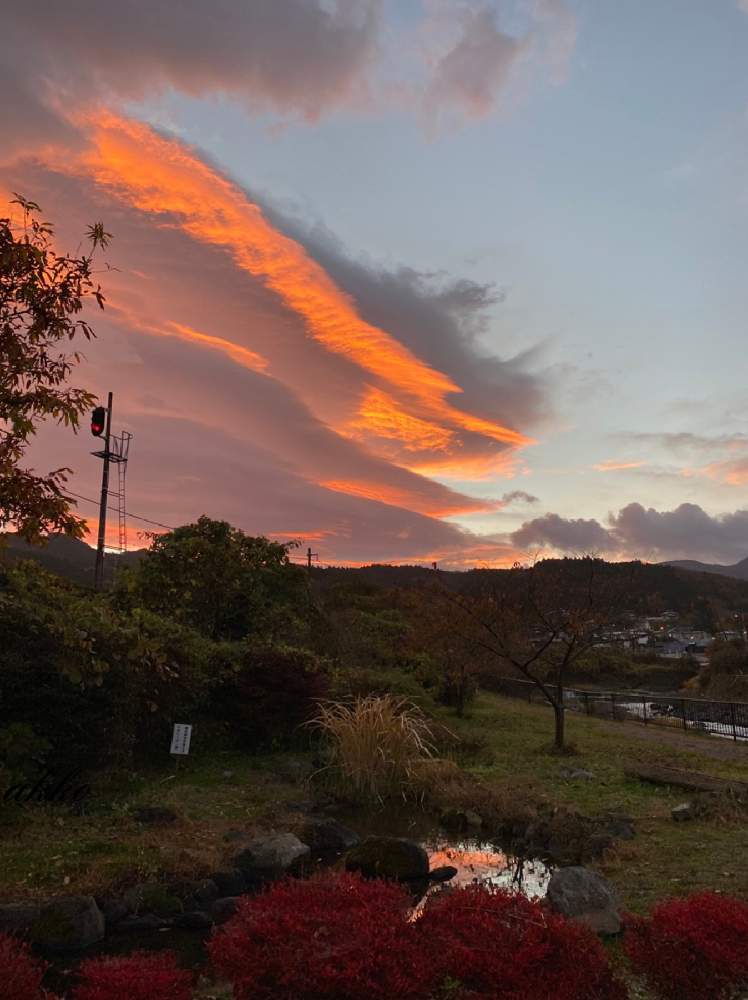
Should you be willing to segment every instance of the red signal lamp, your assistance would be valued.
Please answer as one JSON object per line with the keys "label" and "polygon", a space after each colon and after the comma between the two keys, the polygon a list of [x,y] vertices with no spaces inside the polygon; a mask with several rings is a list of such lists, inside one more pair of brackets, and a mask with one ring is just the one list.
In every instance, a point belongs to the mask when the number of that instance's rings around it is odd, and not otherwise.
{"label": "red signal lamp", "polygon": [[93,409],[91,416],[91,434],[100,438],[104,433],[106,425],[106,417],[107,411],[105,407],[100,406]]}

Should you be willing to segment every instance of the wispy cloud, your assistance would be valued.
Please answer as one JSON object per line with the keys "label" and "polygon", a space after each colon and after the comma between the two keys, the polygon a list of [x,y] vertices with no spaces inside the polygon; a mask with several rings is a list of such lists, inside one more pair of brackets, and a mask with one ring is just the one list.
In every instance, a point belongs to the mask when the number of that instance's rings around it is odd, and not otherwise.
{"label": "wispy cloud", "polygon": [[610,459],[593,465],[592,469],[600,472],[621,471],[641,468],[649,464],[644,461],[619,461]]}

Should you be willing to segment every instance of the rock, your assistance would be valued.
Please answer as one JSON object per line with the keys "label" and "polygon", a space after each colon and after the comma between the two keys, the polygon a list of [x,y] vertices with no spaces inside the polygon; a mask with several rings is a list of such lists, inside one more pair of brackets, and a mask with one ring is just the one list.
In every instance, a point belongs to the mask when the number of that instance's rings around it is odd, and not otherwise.
{"label": "rock", "polygon": [[0,904],[0,932],[13,933],[27,931],[38,917],[42,908],[38,905],[22,903]]}
{"label": "rock", "polygon": [[419,844],[404,838],[370,836],[347,853],[345,865],[347,871],[359,871],[366,878],[387,878],[405,881],[429,878],[429,861],[427,853]]}
{"label": "rock", "polygon": [[52,952],[65,952],[81,950],[101,940],[105,933],[105,918],[92,896],[77,896],[61,897],[43,908],[30,927],[30,935],[33,942],[43,949]]}
{"label": "rock", "polygon": [[603,853],[613,845],[613,838],[605,833],[597,833],[591,835],[588,839],[585,848],[584,854],[591,859],[600,857]]}
{"label": "rock", "polygon": [[152,825],[166,825],[175,822],[178,818],[176,813],[167,807],[153,806],[136,809],[133,813],[133,817],[140,823]]}
{"label": "rock", "polygon": [[168,917],[184,911],[183,900],[174,889],[185,889],[185,883],[175,883],[169,886],[158,883],[142,883],[134,886],[124,894],[124,900],[130,912],[138,915],[147,913],[151,913],[161,917]]}
{"label": "rock", "polygon": [[355,846],[361,841],[356,833],[332,818],[325,818],[309,817],[302,828],[300,836],[303,842],[308,845],[313,854],[326,854],[341,853]]}
{"label": "rock", "polygon": [[300,758],[291,758],[280,762],[274,767],[274,772],[281,780],[293,783],[300,784],[308,780],[314,771],[314,767],[311,761]]}
{"label": "rock", "polygon": [[692,820],[694,816],[691,804],[686,802],[678,805],[671,810],[672,819],[677,822],[682,822]]}
{"label": "rock", "polygon": [[472,810],[456,809],[445,809],[440,815],[440,823],[447,829],[458,831],[463,831],[471,829],[480,829],[483,825],[483,819],[479,814]]}
{"label": "rock", "polygon": [[114,897],[99,901],[99,906],[104,916],[107,927],[114,926],[129,915],[130,909],[124,899]]}
{"label": "rock", "polygon": [[232,897],[241,895],[245,891],[246,885],[246,881],[243,872],[237,868],[211,873],[210,880],[216,885],[220,897]]}
{"label": "rock", "polygon": [[565,768],[561,770],[561,776],[569,780],[593,780],[595,776],[591,771],[584,769],[573,769]]}
{"label": "rock", "polygon": [[585,923],[598,933],[605,934],[618,934],[621,928],[621,921],[617,896],[611,885],[598,874],[585,868],[576,866],[557,869],[551,877],[547,891],[547,899],[552,910],[574,920]]}
{"label": "rock", "polygon": [[275,878],[298,870],[301,865],[310,855],[310,848],[292,833],[282,833],[252,839],[233,859],[232,864],[252,879],[263,879]]}
{"label": "rock", "polygon": [[443,883],[448,881],[455,877],[458,873],[458,869],[453,866],[442,866],[430,870],[428,874],[428,879],[430,883]]}
{"label": "rock", "polygon": [[219,924],[223,923],[230,919],[236,913],[240,899],[236,897],[229,896],[215,900],[210,908],[210,915],[214,923]]}
{"label": "rock", "polygon": [[213,921],[210,916],[205,911],[191,911],[176,916],[173,921],[173,926],[179,928],[200,930],[211,928]]}
{"label": "rock", "polygon": [[634,839],[636,835],[636,831],[634,823],[630,818],[621,816],[622,817],[609,817],[605,822],[603,828],[604,832],[614,839],[627,841]]}
{"label": "rock", "polygon": [[132,932],[153,931],[172,926],[170,921],[159,917],[154,914],[151,913],[140,916],[133,916],[127,917],[116,924],[114,930],[118,932]]}
{"label": "rock", "polygon": [[202,906],[209,904],[219,897],[220,893],[216,883],[210,879],[204,879],[198,883],[197,887],[193,893],[195,900]]}
{"label": "rock", "polygon": [[233,777],[235,773],[233,770],[225,770],[221,773],[223,777],[229,779]]}

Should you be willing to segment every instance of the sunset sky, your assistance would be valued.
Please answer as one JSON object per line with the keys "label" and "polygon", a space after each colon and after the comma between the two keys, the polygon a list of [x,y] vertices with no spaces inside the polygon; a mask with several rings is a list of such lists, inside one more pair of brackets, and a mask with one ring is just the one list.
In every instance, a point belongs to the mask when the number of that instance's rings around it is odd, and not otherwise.
{"label": "sunset sky", "polygon": [[[748,555],[748,280],[748,0],[179,0],[80,0],[19,4],[0,0],[0,195],[5,206],[15,190],[39,202],[56,225],[58,249],[76,251],[87,224],[100,219],[115,237],[99,265],[108,308],[92,317],[97,332],[76,381],[102,396],[115,393],[115,427],[134,433],[128,477],[128,509],[171,527],[208,513],[254,533],[310,544],[323,563],[412,562],[457,567],[506,564],[541,551],[732,562]],[[89,435],[48,427],[31,451],[36,469],[71,466],[70,490],[96,498],[101,470]],[[131,519],[130,546],[147,525]]]}

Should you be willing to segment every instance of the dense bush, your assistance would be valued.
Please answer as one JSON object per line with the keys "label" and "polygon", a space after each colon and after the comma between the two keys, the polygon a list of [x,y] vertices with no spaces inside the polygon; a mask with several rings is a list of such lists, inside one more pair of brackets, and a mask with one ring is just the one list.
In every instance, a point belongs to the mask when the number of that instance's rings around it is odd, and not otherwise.
{"label": "dense bush", "polygon": [[216,970],[233,984],[235,1000],[299,1000],[302,996],[320,1000],[424,1000],[429,994],[430,973],[420,937],[407,920],[408,895],[396,883],[366,882],[352,874],[279,884],[260,896],[241,900],[237,914],[215,934],[208,947]]}
{"label": "dense bush", "polygon": [[236,673],[228,675],[215,691],[208,710],[216,718],[226,722],[244,745],[252,748],[285,745],[294,735],[299,736],[299,727],[314,715],[318,701],[328,695],[329,681],[324,661],[307,650],[281,646],[262,648],[245,648]]}
{"label": "dense bush", "polygon": [[137,952],[125,957],[110,957],[93,959],[83,962],[79,969],[80,982],[73,991],[73,1000],[189,1000],[192,995],[192,974],[178,967],[175,955],[170,952],[151,953]]}
{"label": "dense bush", "polygon": [[209,946],[215,969],[233,984],[236,1000],[296,1000],[300,997],[313,997],[317,1000],[432,1000],[436,997],[476,1000],[624,1000],[627,992],[610,971],[604,948],[590,929],[546,912],[540,904],[513,893],[481,887],[458,890],[428,904],[419,920],[409,920],[410,898],[399,885],[381,881],[365,882],[351,875],[327,877],[307,882],[285,882],[261,896],[241,902],[238,914],[215,935]]}
{"label": "dense bush", "polygon": [[518,894],[491,887],[475,886],[447,894],[427,906],[417,925],[440,982],[459,984],[456,997],[480,997],[513,1000],[624,1000],[627,991],[611,972],[605,951],[595,934],[587,927],[547,912],[540,903]]}
{"label": "dense bush", "polygon": [[107,595],[92,595],[30,563],[22,563],[11,568],[0,566],[0,700],[7,725],[0,732],[0,766],[13,775],[47,750],[56,768],[120,762],[136,748],[148,752],[157,746],[166,747],[171,722],[195,711],[206,699],[208,690],[233,668],[234,646],[226,643],[214,643],[186,627],[141,608],[116,609]]}
{"label": "dense bush", "polygon": [[15,1000],[42,1000],[41,984],[46,966],[33,957],[27,944],[5,934],[0,934],[0,991],[2,995]]}
{"label": "dense bush", "polygon": [[649,919],[630,917],[623,947],[636,972],[642,975],[651,989],[664,1000],[727,1000],[736,996],[740,989],[748,986],[748,904],[710,892],[701,892],[685,898],[665,901],[655,907]]}

